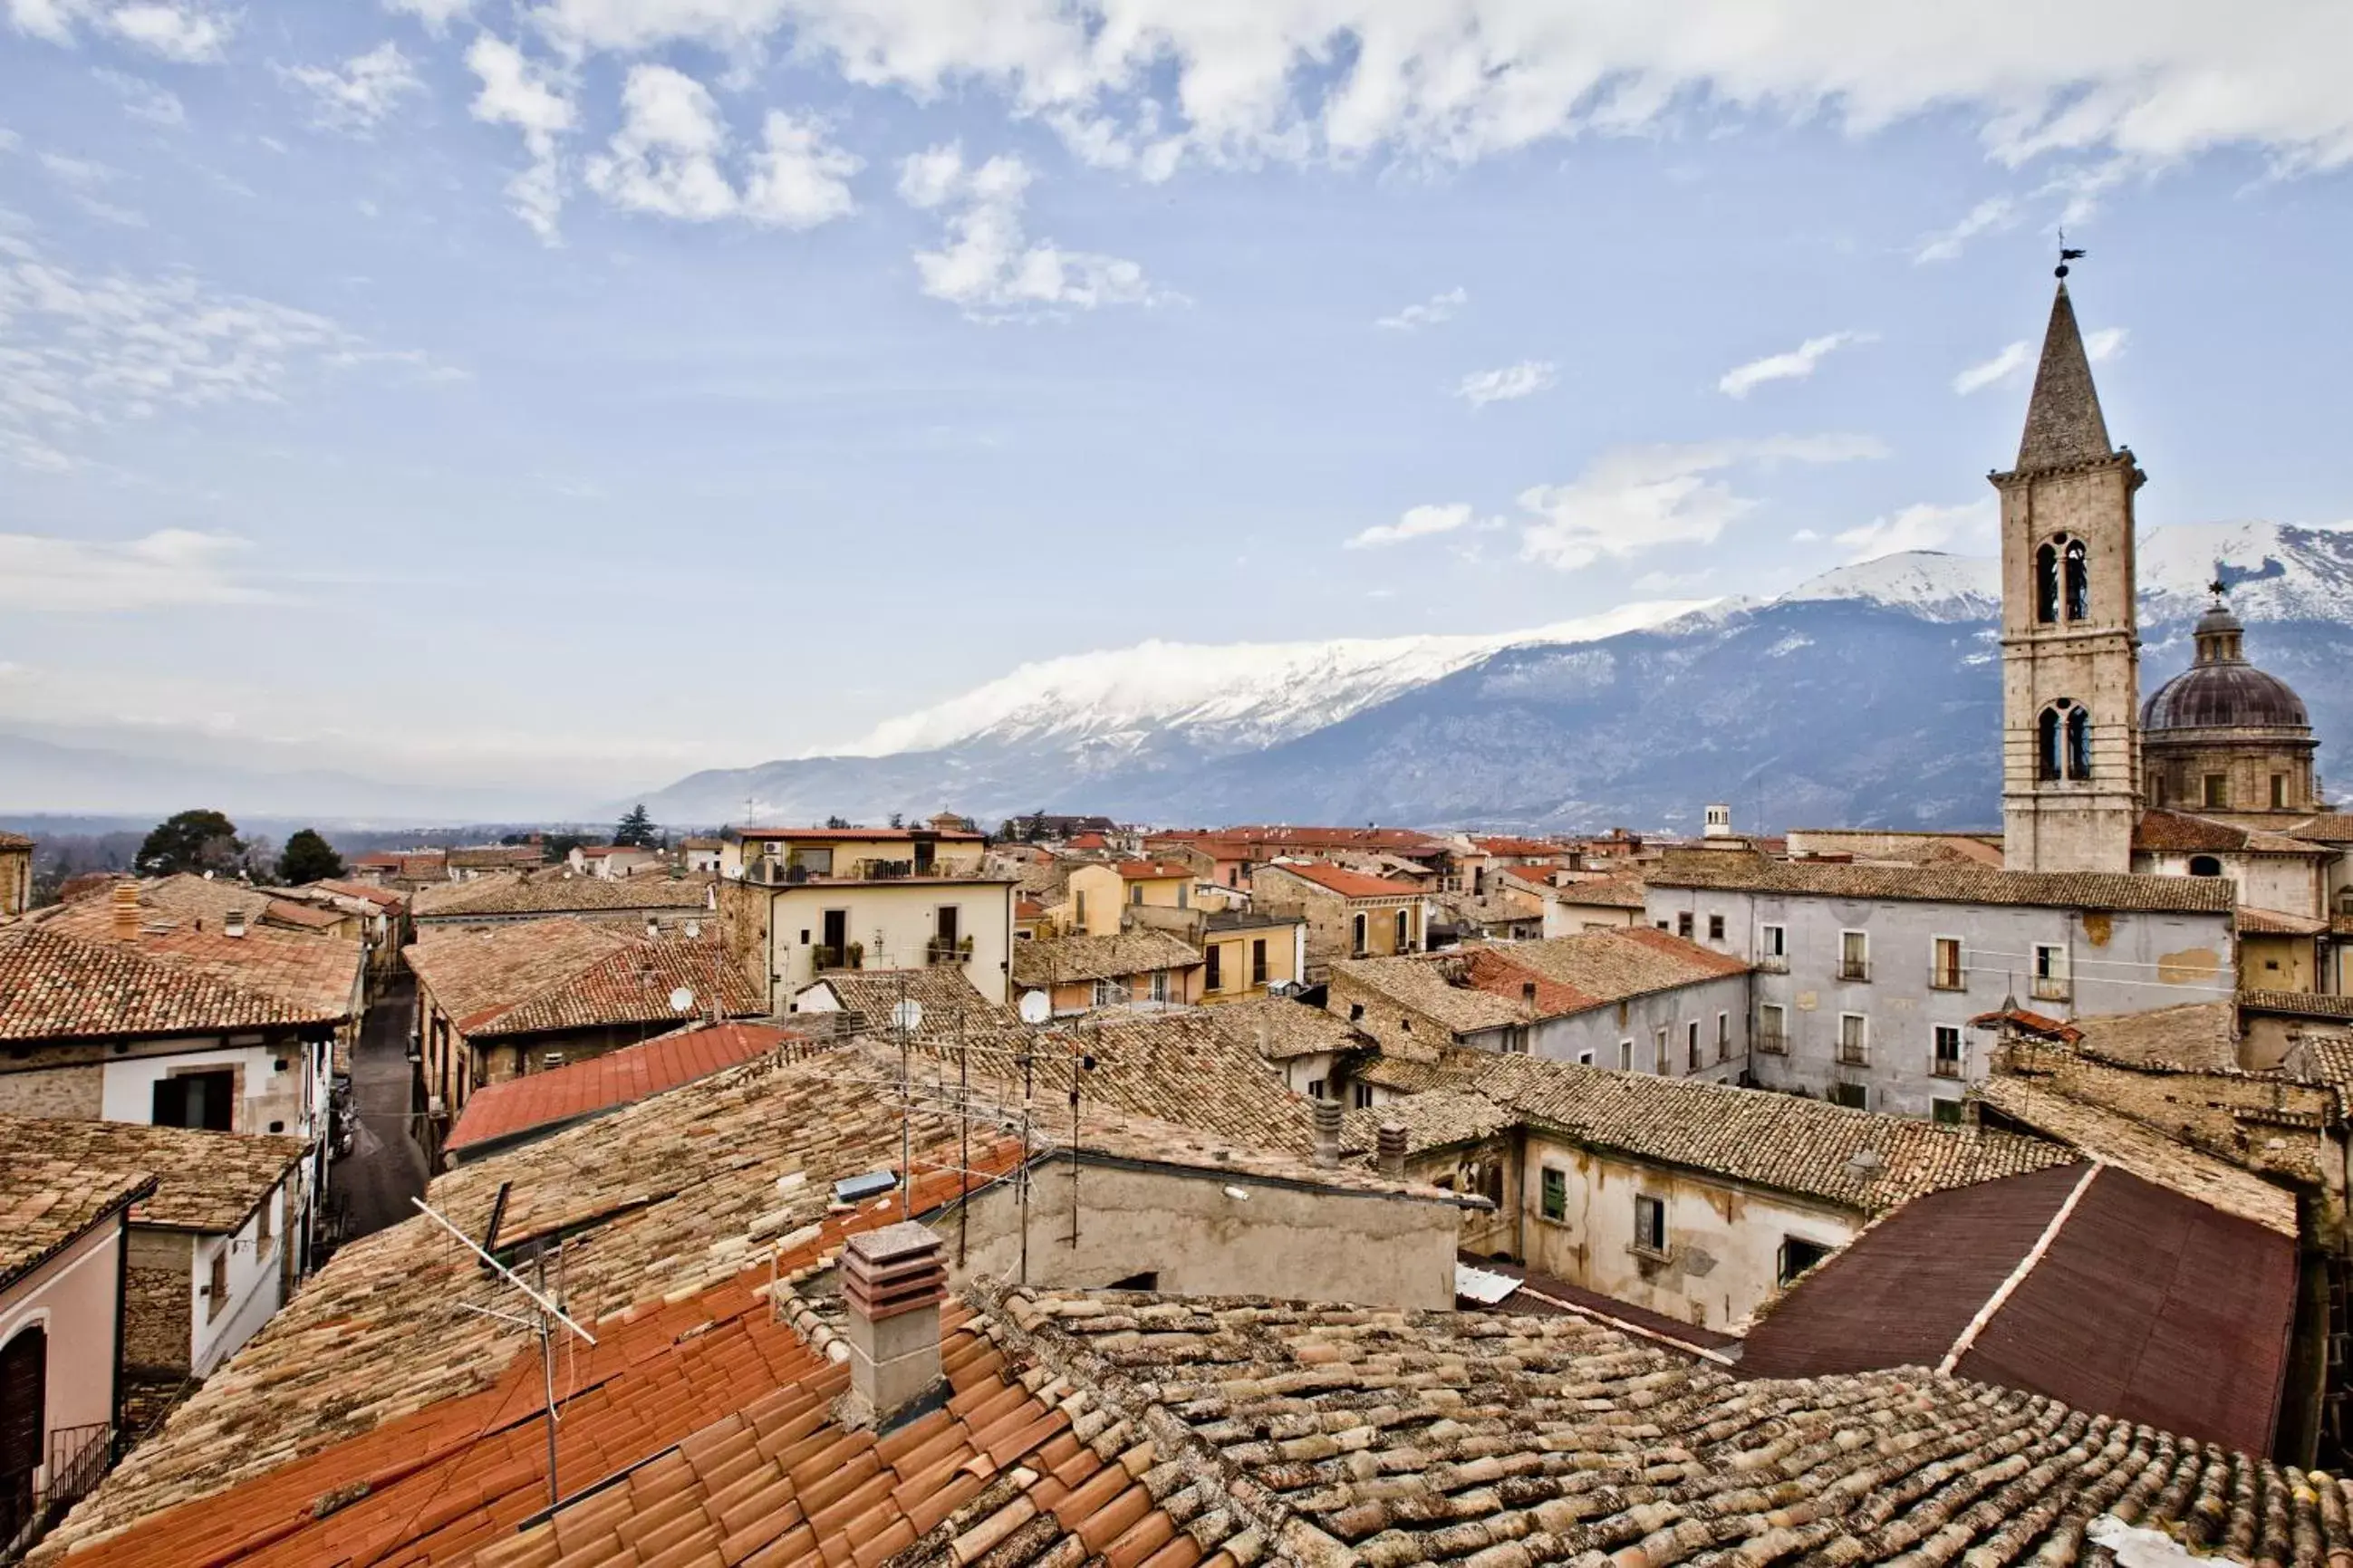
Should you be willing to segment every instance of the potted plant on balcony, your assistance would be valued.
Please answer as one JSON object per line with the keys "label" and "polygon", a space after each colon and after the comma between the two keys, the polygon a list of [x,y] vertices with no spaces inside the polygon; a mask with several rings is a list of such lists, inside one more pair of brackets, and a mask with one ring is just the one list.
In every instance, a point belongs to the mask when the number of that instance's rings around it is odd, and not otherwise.
{"label": "potted plant on balcony", "polygon": [[844,953],[844,967],[854,970],[862,969],[863,965],[864,949],[862,942],[851,942],[847,944]]}

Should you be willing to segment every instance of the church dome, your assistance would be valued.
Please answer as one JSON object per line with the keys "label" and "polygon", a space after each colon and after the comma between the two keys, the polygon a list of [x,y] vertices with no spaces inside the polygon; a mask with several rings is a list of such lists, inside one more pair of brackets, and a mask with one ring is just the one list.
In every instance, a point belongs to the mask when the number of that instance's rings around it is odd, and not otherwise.
{"label": "church dome", "polygon": [[2144,705],[2141,722],[2144,732],[2222,728],[2309,728],[2306,706],[2287,684],[2248,663],[2242,653],[2243,625],[2220,602],[2207,611],[2196,625],[2197,662],[2160,688]]}

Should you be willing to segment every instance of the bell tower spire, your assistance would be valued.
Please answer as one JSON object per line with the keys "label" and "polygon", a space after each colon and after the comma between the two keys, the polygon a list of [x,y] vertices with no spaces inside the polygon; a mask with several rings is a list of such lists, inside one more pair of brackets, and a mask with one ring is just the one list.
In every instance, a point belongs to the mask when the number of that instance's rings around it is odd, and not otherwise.
{"label": "bell tower spire", "polygon": [[2128,872],[2140,799],[2134,494],[2146,479],[2129,449],[2112,447],[2068,288],[2066,263],[2083,252],[2063,248],[2056,288],[2015,468],[1989,476],[2000,496],[2003,568],[2003,777],[2006,865],[2013,870]]}

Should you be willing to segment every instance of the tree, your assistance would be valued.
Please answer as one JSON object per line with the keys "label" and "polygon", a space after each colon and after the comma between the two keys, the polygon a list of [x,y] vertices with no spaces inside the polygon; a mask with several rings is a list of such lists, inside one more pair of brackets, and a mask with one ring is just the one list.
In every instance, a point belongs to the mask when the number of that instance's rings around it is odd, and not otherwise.
{"label": "tree", "polygon": [[215,810],[197,809],[180,812],[159,825],[146,836],[133,864],[139,875],[153,877],[228,869],[237,865],[247,847],[237,838],[235,825],[223,814]]}
{"label": "tree", "polygon": [[656,829],[644,805],[640,802],[624,816],[617,826],[612,842],[618,847],[653,847],[656,837]]}
{"label": "tree", "polygon": [[889,814],[888,820],[888,826],[892,829],[899,829],[904,826],[904,816],[902,813],[894,811]]}
{"label": "tree", "polygon": [[344,876],[345,863],[329,842],[314,829],[305,827],[290,835],[278,861],[279,875],[286,883],[299,885]]}

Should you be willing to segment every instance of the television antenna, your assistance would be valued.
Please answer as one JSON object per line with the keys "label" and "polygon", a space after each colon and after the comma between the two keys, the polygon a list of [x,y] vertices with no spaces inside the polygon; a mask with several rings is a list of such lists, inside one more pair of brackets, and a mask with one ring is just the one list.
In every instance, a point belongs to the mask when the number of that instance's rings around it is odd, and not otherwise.
{"label": "television antenna", "polygon": [[[597,1343],[594,1335],[564,1312],[558,1300],[553,1300],[514,1274],[470,1237],[420,1198],[411,1198],[412,1205],[462,1244],[503,1281],[528,1300],[535,1310],[530,1317],[464,1301],[457,1305],[480,1315],[534,1331],[540,1342],[545,1402],[548,1502],[551,1510],[560,1503],[557,1465],[557,1428],[561,1419],[554,1392],[554,1326],[558,1323],[593,1348]],[[544,1284],[544,1250],[540,1253],[541,1285]]]}

